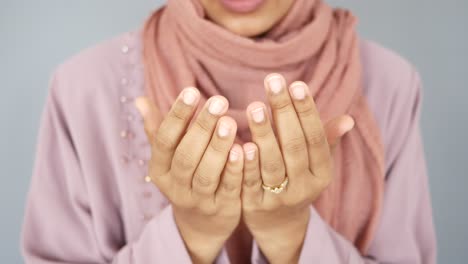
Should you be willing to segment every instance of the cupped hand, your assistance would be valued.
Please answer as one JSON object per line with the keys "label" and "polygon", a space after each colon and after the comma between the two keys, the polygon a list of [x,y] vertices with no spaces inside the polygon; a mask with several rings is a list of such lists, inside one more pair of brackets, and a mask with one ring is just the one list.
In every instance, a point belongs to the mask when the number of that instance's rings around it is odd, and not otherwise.
{"label": "cupped hand", "polygon": [[212,263],[228,238],[239,223],[241,212],[241,202],[240,197],[242,182],[243,152],[240,145],[233,144],[237,130],[236,122],[231,118],[224,115],[228,108],[228,102],[224,97],[216,96],[209,99],[201,111],[195,118],[193,123],[189,126],[199,102],[200,94],[195,88],[186,88],[181,93],[169,112],[159,125],[159,113],[156,107],[148,98],[142,97],[138,98],[135,103],[143,117],[147,136],[151,145],[151,159],[149,163],[149,175],[153,182],[172,204],[175,221],[194,263]]}
{"label": "cupped hand", "polygon": [[[308,224],[310,213],[309,207],[328,185],[332,177],[332,160],[331,155],[332,147],[338,143],[340,137],[353,128],[355,122],[348,116],[343,116],[333,120],[324,128],[313,99],[309,94],[309,89],[304,82],[294,82],[288,88],[283,77],[278,74],[270,74],[265,80],[266,91],[273,116],[273,123],[268,119],[266,104],[255,102],[249,105],[247,109],[247,116],[252,135],[253,143],[244,144],[245,157],[242,199],[243,219],[265,256],[269,259],[270,263],[297,263]],[[270,187],[282,192],[275,193],[264,187]]]}

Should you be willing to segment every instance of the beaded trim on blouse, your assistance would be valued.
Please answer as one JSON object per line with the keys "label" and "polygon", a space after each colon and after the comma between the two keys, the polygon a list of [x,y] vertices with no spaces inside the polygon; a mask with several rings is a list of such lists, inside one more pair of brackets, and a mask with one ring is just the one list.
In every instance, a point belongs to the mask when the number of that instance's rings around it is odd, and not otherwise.
{"label": "beaded trim on blouse", "polygon": [[144,83],[143,64],[141,59],[142,49],[138,31],[125,34],[120,44],[120,49],[119,53],[124,57],[123,72],[128,75],[122,76],[118,79],[120,96],[118,99],[121,106],[121,130],[118,132],[125,150],[122,154],[121,161],[124,166],[134,168],[128,171],[136,171],[138,175],[134,175],[136,183],[135,190],[136,199],[139,203],[140,220],[146,223],[161,210],[168,205],[168,201],[156,188],[147,175],[147,163],[151,155],[150,148],[146,135],[144,131],[143,120],[134,104],[134,99],[145,94],[144,89]]}

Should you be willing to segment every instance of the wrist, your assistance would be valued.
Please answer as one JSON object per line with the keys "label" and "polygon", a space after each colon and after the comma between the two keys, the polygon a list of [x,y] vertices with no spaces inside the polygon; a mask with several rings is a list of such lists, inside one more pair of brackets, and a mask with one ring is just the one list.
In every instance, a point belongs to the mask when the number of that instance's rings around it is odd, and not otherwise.
{"label": "wrist", "polygon": [[221,249],[214,250],[210,249],[201,248],[201,249],[197,248],[191,249],[189,247],[188,252],[192,261],[192,263],[197,264],[210,264],[215,262],[215,260],[221,251]]}
{"label": "wrist", "polygon": [[198,263],[202,264],[209,263],[213,263],[220,253],[224,245],[224,241],[216,239],[210,239],[206,237],[202,239],[190,239],[184,240],[189,254],[191,258],[193,263]]}
{"label": "wrist", "polygon": [[270,263],[297,263],[299,259],[303,244],[310,216],[310,210],[306,210],[287,221],[269,230],[251,231],[260,249]]}
{"label": "wrist", "polygon": [[213,263],[225,244],[227,237],[218,235],[209,235],[202,230],[194,228],[188,224],[183,221],[179,221],[177,216],[175,217],[175,221],[178,228],[183,241],[188,252],[192,260],[192,262],[198,264]]}

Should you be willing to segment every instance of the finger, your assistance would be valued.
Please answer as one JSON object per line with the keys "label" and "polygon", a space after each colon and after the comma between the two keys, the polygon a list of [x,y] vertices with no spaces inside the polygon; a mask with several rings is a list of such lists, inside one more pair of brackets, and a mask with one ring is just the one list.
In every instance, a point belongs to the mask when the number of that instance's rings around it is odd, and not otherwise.
{"label": "finger", "polygon": [[255,143],[247,143],[243,145],[244,155],[243,181],[242,194],[242,200],[249,203],[253,201],[261,201],[263,194],[262,183],[260,171],[260,167],[258,153],[258,149]]}
{"label": "finger", "polygon": [[334,150],[339,143],[342,137],[347,133],[353,129],[355,124],[354,120],[351,116],[347,115],[343,115],[329,121],[325,126],[325,132],[327,136],[327,140],[329,143],[332,154]]}
{"label": "finger", "polygon": [[266,108],[264,104],[260,102],[253,102],[247,108],[247,117],[252,136],[253,142],[257,145],[260,164],[260,169],[262,180],[267,186],[275,186],[281,184],[285,177],[285,169],[281,151],[275,136],[270,122],[266,114]]}
{"label": "finger", "polygon": [[234,144],[229,153],[228,161],[225,166],[221,178],[221,180],[217,188],[216,195],[216,201],[222,201],[227,199],[240,198],[243,174],[243,168],[244,158],[243,151],[242,147],[238,144]]}
{"label": "finger", "polygon": [[162,118],[160,113],[158,109],[151,100],[147,97],[142,96],[135,99],[135,105],[143,119],[144,125],[144,129],[147,137],[150,143],[152,143],[160,124]]}
{"label": "finger", "polygon": [[213,135],[209,144],[205,151],[197,168],[193,176],[192,191],[195,195],[199,195],[203,197],[211,196],[216,190],[220,181],[221,174],[226,164],[230,149],[232,148],[234,142],[237,129],[236,121],[230,117],[224,116],[220,118],[216,127],[216,131]]}
{"label": "finger", "polygon": [[187,132],[180,142],[175,151],[171,166],[171,173],[179,184],[189,188],[191,187],[193,174],[200,161],[211,138],[219,118],[227,111],[228,103],[224,97],[220,96],[214,96],[207,101],[204,107],[198,115],[193,123],[189,128]]}
{"label": "finger", "polygon": [[194,113],[199,100],[199,93],[197,89],[190,87],[183,90],[178,97],[166,117],[161,121],[161,117],[159,111],[152,101],[146,97],[141,97],[136,100],[135,104],[143,116],[145,131],[152,147],[152,159],[151,164],[154,165],[155,172],[159,175],[164,175],[169,169],[174,152]]}
{"label": "finger", "polygon": [[302,82],[295,82],[290,86],[289,90],[293,98],[293,103],[299,118],[306,141],[309,155],[309,168],[314,175],[328,177],[328,173],[322,173],[322,171],[329,170],[331,165],[330,150],[321,120],[314,101],[310,95],[308,86]]}
{"label": "finger", "polygon": [[286,170],[292,181],[295,177],[299,177],[308,167],[308,155],[305,138],[296,112],[288,91],[287,92],[285,79],[279,74],[274,73],[269,75],[265,79],[265,86],[272,112],[275,127],[285,163]]}

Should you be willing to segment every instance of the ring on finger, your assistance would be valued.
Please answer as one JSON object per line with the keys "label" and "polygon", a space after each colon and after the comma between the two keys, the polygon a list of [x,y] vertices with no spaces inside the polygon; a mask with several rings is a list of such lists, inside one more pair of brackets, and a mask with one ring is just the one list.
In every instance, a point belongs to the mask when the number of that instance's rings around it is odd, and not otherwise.
{"label": "ring on finger", "polygon": [[280,185],[274,186],[268,186],[263,183],[262,184],[262,188],[267,191],[269,191],[275,194],[279,194],[280,193],[287,187],[289,180],[287,176],[286,176],[282,183]]}

